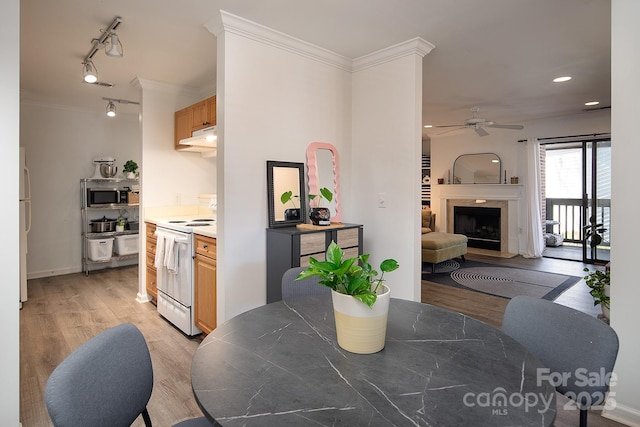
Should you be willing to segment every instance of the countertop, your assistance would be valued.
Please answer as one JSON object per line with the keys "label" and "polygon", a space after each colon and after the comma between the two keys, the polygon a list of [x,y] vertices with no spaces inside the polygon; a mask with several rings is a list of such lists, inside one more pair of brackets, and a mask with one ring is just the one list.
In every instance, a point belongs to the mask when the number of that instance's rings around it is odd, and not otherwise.
{"label": "countertop", "polygon": [[[213,238],[217,238],[217,225],[212,225],[210,226],[193,227],[193,231],[195,235],[200,235],[209,237]],[[157,225],[160,222],[164,222],[172,220],[191,220],[195,216],[191,215],[189,216],[182,216],[160,217],[153,217],[145,218],[144,222],[152,223]]]}

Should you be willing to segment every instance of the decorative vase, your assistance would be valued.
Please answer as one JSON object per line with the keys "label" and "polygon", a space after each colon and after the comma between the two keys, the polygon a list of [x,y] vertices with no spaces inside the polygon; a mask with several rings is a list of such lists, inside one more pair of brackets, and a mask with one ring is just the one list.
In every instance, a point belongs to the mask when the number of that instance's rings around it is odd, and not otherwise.
{"label": "decorative vase", "polygon": [[328,208],[318,207],[320,208],[311,208],[310,217],[311,221],[313,225],[327,226],[330,225],[330,212]]}
{"label": "decorative vase", "polygon": [[300,218],[300,208],[288,208],[290,209],[285,209],[284,213],[284,217],[286,221],[295,220],[299,220]]}
{"label": "decorative vase", "polygon": [[371,354],[381,351],[385,345],[387,323],[390,298],[390,290],[386,285],[381,285],[377,295],[376,301],[371,308],[355,297],[339,293],[332,290],[332,298],[335,320],[337,340],[340,347],[352,353],[363,354]]}
{"label": "decorative vase", "polygon": [[135,179],[135,173],[133,172],[128,172],[127,175],[127,179]]}

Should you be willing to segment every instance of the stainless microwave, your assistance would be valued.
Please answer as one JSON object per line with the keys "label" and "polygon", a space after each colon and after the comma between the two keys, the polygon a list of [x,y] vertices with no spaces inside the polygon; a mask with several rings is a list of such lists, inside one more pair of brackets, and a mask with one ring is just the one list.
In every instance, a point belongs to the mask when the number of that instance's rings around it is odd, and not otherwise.
{"label": "stainless microwave", "polygon": [[87,206],[95,206],[115,204],[128,204],[128,189],[106,188],[89,188],[87,191]]}

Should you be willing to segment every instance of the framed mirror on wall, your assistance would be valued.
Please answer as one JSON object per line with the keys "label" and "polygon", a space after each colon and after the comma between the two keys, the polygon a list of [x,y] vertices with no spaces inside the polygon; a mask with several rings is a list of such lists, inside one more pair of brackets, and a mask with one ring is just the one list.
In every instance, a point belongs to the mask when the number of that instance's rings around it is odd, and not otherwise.
{"label": "framed mirror on wall", "polygon": [[[307,148],[307,162],[308,176],[309,194],[318,195],[321,188],[327,188],[332,192],[333,198],[331,202],[327,202],[327,200],[316,197],[311,204],[312,207],[325,207],[329,208],[332,222],[342,222],[342,215],[340,203],[339,168],[338,154],[337,150],[332,144],[323,142],[313,142]],[[316,200],[320,200],[321,206],[316,206]]]}
{"label": "framed mirror on wall", "polygon": [[467,154],[461,155],[454,161],[453,174],[453,184],[500,184],[501,172],[501,161],[498,155],[493,153],[478,153],[476,154]]}
{"label": "framed mirror on wall", "polygon": [[270,228],[291,226],[305,222],[306,218],[306,191],[304,179],[304,163],[287,162],[279,161],[267,161],[267,181],[269,224]]}

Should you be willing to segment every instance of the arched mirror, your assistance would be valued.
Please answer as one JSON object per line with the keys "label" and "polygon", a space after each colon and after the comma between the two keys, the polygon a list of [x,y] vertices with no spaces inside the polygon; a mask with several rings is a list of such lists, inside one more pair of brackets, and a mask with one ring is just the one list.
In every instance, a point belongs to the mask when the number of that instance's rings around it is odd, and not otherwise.
{"label": "arched mirror", "polygon": [[[320,189],[325,188],[329,189],[333,195],[332,201],[328,203],[325,199],[316,198],[311,202],[310,206],[315,207],[329,207],[332,222],[341,222],[342,218],[342,214],[340,204],[340,196],[338,170],[338,154],[337,150],[332,144],[321,142],[312,142],[307,149],[307,162],[308,174],[309,194],[314,195],[320,194]],[[322,205],[317,206],[318,200]]]}
{"label": "arched mirror", "polygon": [[306,222],[306,195],[304,181],[304,163],[300,163],[276,161],[267,161],[267,179],[269,222],[269,228],[290,226]]}
{"label": "arched mirror", "polygon": [[500,184],[501,161],[497,154],[491,153],[478,153],[476,154],[467,154],[461,155],[455,160],[453,170],[453,184]]}

